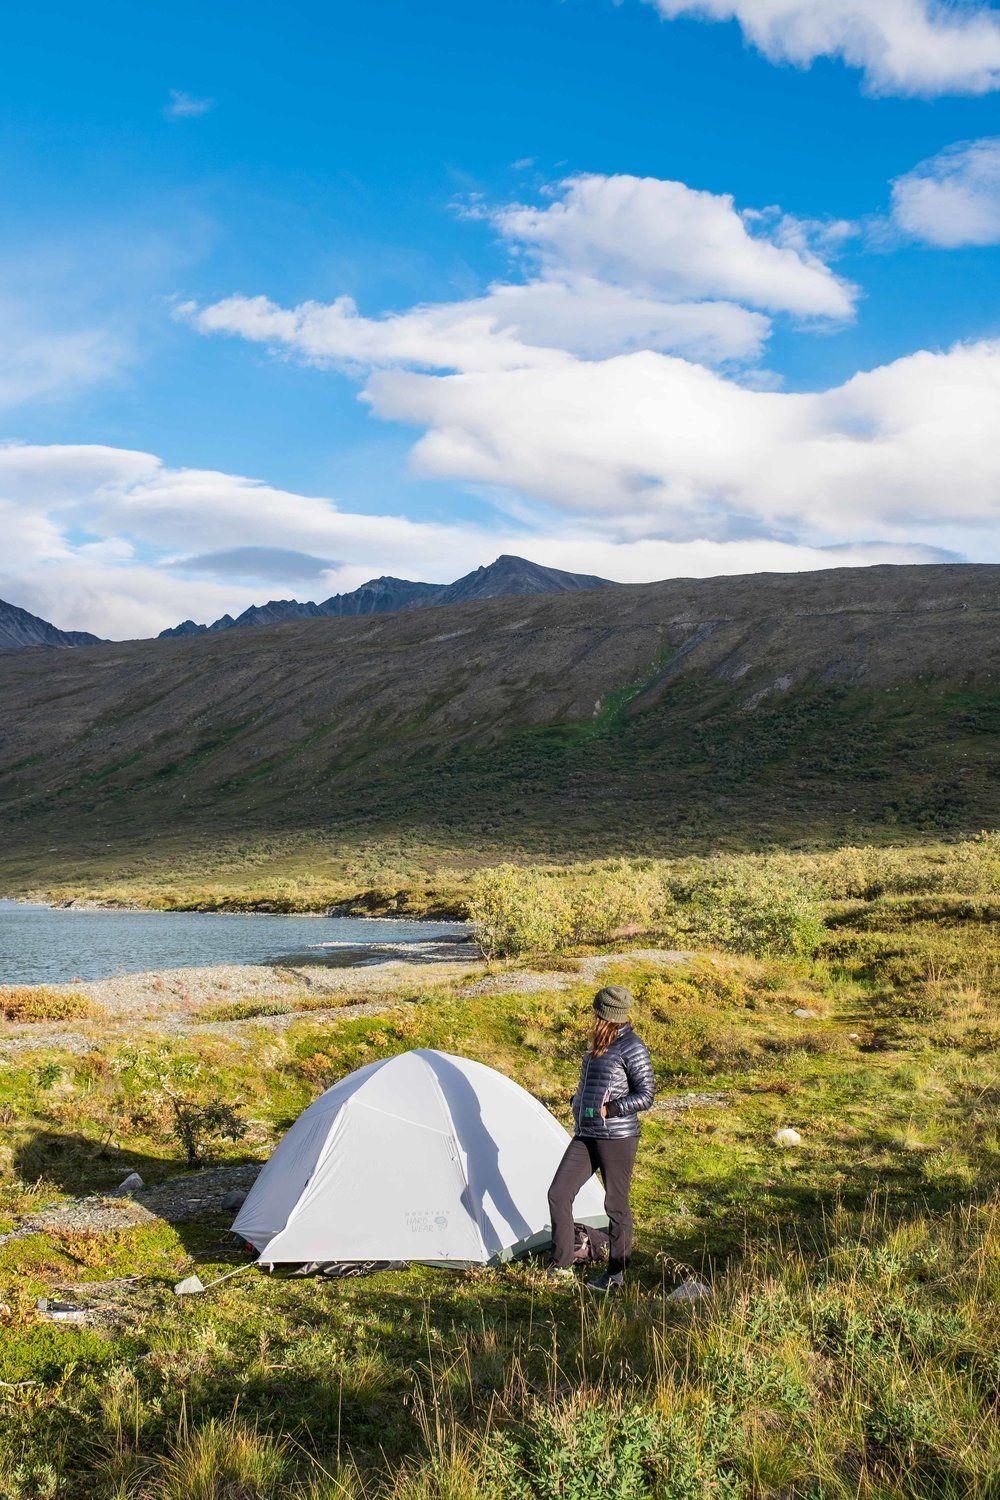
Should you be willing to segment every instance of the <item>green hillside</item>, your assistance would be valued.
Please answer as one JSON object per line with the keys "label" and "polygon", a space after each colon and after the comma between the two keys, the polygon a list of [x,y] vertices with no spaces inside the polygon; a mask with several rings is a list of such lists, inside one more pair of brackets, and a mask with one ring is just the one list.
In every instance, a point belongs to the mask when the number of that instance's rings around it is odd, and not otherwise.
{"label": "green hillside", "polygon": [[997,675],[1000,568],[936,565],[674,582],[565,595],[506,599],[361,619],[318,620],[192,639],[112,644],[66,652],[19,652],[0,659],[0,833],[6,882],[77,872],[222,857],[335,858],[362,844],[389,844],[466,861],[504,853],[548,857],[951,836],[1000,823],[1000,680]]}

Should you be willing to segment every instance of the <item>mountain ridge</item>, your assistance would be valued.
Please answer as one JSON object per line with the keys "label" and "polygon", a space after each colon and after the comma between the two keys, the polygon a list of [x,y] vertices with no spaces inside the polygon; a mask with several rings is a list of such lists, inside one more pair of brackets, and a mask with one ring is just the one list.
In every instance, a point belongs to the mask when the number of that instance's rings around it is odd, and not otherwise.
{"label": "mountain ridge", "polygon": [[615,586],[612,581],[593,575],[576,574],[540,565],[515,555],[501,554],[493,563],[479,567],[451,584],[423,583],[384,575],[367,581],[351,592],[331,596],[320,603],[273,599],[263,606],[251,606],[235,618],[228,613],[208,626],[189,620],[160,632],[159,638],[186,637],[235,628],[266,626],[306,618],[366,616],[414,608],[447,605],[461,601]]}
{"label": "mountain ridge", "polygon": [[87,645],[101,644],[102,638],[88,632],[64,631],[40,617],[7,601],[0,600],[0,651],[11,651],[41,646],[53,648],[75,648]]}

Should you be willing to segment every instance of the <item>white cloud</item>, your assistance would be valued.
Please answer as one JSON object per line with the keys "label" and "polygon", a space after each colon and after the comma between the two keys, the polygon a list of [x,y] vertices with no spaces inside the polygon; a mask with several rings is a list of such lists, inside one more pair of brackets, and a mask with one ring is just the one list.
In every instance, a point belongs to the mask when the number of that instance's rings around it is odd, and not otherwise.
{"label": "white cloud", "polygon": [[796,221],[783,217],[784,243],[748,230],[760,216],[737,211],[731,196],[693,189],[680,182],[623,175],[582,174],[563,181],[558,199],[542,208],[513,206],[493,216],[505,236],[531,248],[548,268],[571,266],[579,273],[673,300],[719,296],[771,312],[786,312],[805,317],[846,318],[851,316],[857,291],[839,279],[800,236],[798,245],[790,243],[789,227]]}
{"label": "white cloud", "polygon": [[[236,548],[282,549],[341,559],[311,591],[318,597],[354,586],[381,572],[444,582],[507,550],[547,563],[626,580],[934,559],[942,550],[1000,559],[1000,455],[992,436],[1000,385],[1000,346],[982,343],[937,354],[921,352],[814,395],[753,390],[683,359],[650,353],[444,376],[389,370],[374,376],[367,395],[380,415],[425,426],[414,460],[422,472],[503,488],[535,501],[521,508],[520,524],[505,518],[489,526],[346,512],[328,498],[302,495],[221,471],[170,469],[151,454],[100,447],[0,446],[0,523],[11,542],[0,575],[0,595],[69,627],[113,635],[149,634],[188,616],[207,620],[262,600],[261,584],[207,582],[201,573],[200,555]],[[180,554],[194,555],[188,577]]]}
{"label": "white cloud", "polygon": [[545,208],[507,207],[489,217],[530,268],[523,282],[493,284],[484,295],[450,303],[428,304],[374,318],[361,315],[351,297],[284,308],[263,297],[232,296],[204,308],[186,302],[176,310],[202,332],[232,334],[354,372],[398,366],[465,373],[571,364],[570,356],[599,359],[641,348],[672,353],[709,364],[750,363],[760,358],[770,330],[769,313],[788,312],[803,318],[849,318],[857,291],[835,275],[816,250],[836,248],[851,226],[800,221],[775,209],[738,212],[729,196],[697,191],[676,182],[594,174],[566,179]]}
{"label": "white cloud", "polygon": [[203,333],[228,333],[277,348],[284,347],[313,362],[356,371],[398,365],[430,369],[469,371],[558,365],[568,353],[601,358],[624,349],[640,347],[676,352],[711,363],[754,360],[761,354],[770,325],[764,316],[726,301],[667,302],[587,277],[565,277],[514,285],[495,285],[482,297],[456,303],[424,306],[378,318],[363,317],[349,296],[328,304],[308,302],[287,310],[263,297],[230,297],[203,309],[185,303],[177,310]]}
{"label": "white cloud", "polygon": [[188,617],[209,621],[234,608],[241,609],[256,601],[247,591],[200,581],[180,580],[147,565],[106,565],[83,556],[37,566],[23,572],[8,565],[0,567],[0,597],[67,630],[86,630],[110,639],[132,639],[150,637]]}
{"label": "white cloud", "polygon": [[592,176],[568,178],[542,208],[510,207],[491,217],[522,261],[523,280],[495,283],[480,296],[365,318],[350,298],[283,308],[262,297],[231,297],[205,308],[185,303],[177,312],[203,332],[233,334],[354,375],[377,416],[424,429],[412,455],[416,471],[480,487],[496,506],[491,525],[348,512],[327,497],[298,494],[238,474],[168,467],[155,455],[111,447],[0,445],[0,522],[13,543],[0,574],[0,593],[64,626],[113,635],[148,634],[188,616],[209,620],[279,592],[303,557],[321,566],[308,591],[321,598],[383,572],[444,582],[505,551],[623,580],[931,559],[945,551],[996,556],[1000,459],[991,434],[1000,381],[1000,347],[984,343],[913,355],[819,393],[786,393],[758,366],[774,314],[825,320],[850,317],[857,293],[825,261],[855,226],[798,219],[775,208],[738,211],[730,198],[659,180]]}
{"label": "white cloud", "polygon": [[856,377],[828,391],[805,395],[756,390],[680,359],[645,353],[539,371],[530,369],[441,377],[384,371],[371,380],[367,395],[378,415],[427,428],[414,453],[421,473],[511,488],[636,536],[657,535],[678,539],[763,532],[811,544],[854,541],[858,536],[929,542],[950,528],[995,526],[1000,516],[1000,449],[993,438],[1000,385],[1000,344],[979,343],[938,354],[921,352]]}
{"label": "white cloud", "polygon": [[906,234],[936,246],[950,248],[967,245],[982,246],[1000,243],[1000,136],[957,144],[926,161],[894,181],[892,191],[892,217],[896,226]]}
{"label": "white cloud", "polygon": [[[204,620],[260,602],[262,583],[206,582],[196,555],[187,576],[180,555],[249,547],[291,549],[345,559],[342,565],[323,572],[321,593],[349,588],[383,571],[436,579],[445,558],[457,557],[460,572],[499,548],[494,534],[477,528],[413,521],[401,516],[343,512],[330,500],[282,490],[241,476],[212,471],[170,469],[150,454],[106,447],[1,444],[0,449],[0,525],[9,544],[0,563],[0,596],[68,627],[112,635],[147,635],[190,615]],[[285,582],[285,564],[275,570],[276,582]]]}
{"label": "white cloud", "polygon": [[167,119],[180,119],[201,117],[212,109],[215,101],[211,98],[194,96],[180,90],[173,89],[169,90],[169,101],[162,111]]}
{"label": "white cloud", "polygon": [[738,21],[747,40],[771,61],[806,67],[820,57],[838,58],[862,71],[869,91],[879,94],[934,96],[945,94],[984,94],[1000,85],[1000,19],[992,9],[975,4],[947,4],[940,0],[650,0],[666,19],[689,16],[712,21]]}

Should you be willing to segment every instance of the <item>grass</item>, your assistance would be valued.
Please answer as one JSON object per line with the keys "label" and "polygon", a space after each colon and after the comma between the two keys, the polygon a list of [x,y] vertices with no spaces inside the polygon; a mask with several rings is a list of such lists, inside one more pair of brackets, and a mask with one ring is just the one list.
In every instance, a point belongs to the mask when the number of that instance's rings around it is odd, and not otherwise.
{"label": "grass", "polygon": [[[816,954],[752,957],[707,947],[682,963],[647,962],[623,952],[602,976],[635,989],[640,1028],[654,1056],[661,1099],[695,1090],[721,1101],[646,1117],[635,1184],[639,1247],[628,1294],[608,1306],[575,1289],[551,1290],[530,1265],[465,1273],[416,1268],[338,1284],[245,1273],[199,1299],[174,1299],[170,1284],[196,1267],[203,1280],[244,1263],[222,1220],[210,1217],[98,1235],[36,1233],[0,1246],[0,1489],[5,1499],[176,1500],[485,1500],[541,1500],[609,1493],[652,1500],[994,1500],[1000,1485],[1000,1134],[995,1059],[1000,1036],[1000,934],[973,850],[924,849],[790,856],[825,917]],[[457,979],[377,1016],[322,1023],[308,1014],[247,1046],[227,1036],[155,1040],[159,1052],[196,1059],[215,1090],[248,1118],[252,1136],[220,1147],[224,1160],[264,1155],[315,1092],[372,1058],[423,1044],[464,1054],[509,1072],[565,1120],[591,994],[570,956],[560,956],[540,993],[503,992],[475,996]],[[180,1170],[178,1150],[143,1103],[128,1049],[96,1027],[86,1052],[20,1051],[0,1071],[0,1212],[7,1224],[76,1192],[107,1190],[135,1167],[150,1181]],[[94,1328],[55,1327],[34,1312],[38,1295],[135,1274],[141,1279],[112,1295],[115,1314]],[[693,1273],[713,1287],[707,1304],[672,1303],[669,1290]],[[680,904],[700,866],[673,867],[673,892]],[[802,1146],[782,1151],[771,1138],[785,1124],[801,1132]]]}

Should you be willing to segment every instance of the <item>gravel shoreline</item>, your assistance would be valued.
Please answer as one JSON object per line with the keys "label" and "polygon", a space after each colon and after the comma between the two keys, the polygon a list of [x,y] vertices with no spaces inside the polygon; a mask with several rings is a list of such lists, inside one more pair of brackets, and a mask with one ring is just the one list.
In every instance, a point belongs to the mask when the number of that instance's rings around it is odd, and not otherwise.
{"label": "gravel shoreline", "polygon": [[[326,962],[284,960],[279,964],[224,964],[123,974],[101,979],[45,986],[57,992],[85,996],[95,1006],[95,1014],[88,1019],[0,1024],[0,1059],[36,1047],[59,1047],[78,1053],[88,1051],[98,1037],[104,1040],[146,1029],[177,1036],[206,1032],[239,1037],[249,1026],[282,1029],[307,1014],[322,1017],[373,1014],[405,1001],[408,988],[418,992],[441,980],[479,978],[486,966],[474,944],[444,940],[366,946],[361,962],[345,963],[346,949],[332,949]],[[219,1007],[275,1006],[272,1014],[219,1017]]]}
{"label": "gravel shoreline", "polygon": [[[48,987],[61,992],[87,996],[96,1008],[89,1019],[0,1024],[0,1060],[41,1047],[84,1053],[97,1044],[151,1030],[168,1036],[219,1035],[250,1045],[261,1028],[278,1032],[307,1017],[325,1023],[378,1014],[420,999],[431,985],[454,983],[457,996],[539,992],[595,982],[606,967],[622,960],[623,954],[594,955],[576,960],[573,970],[491,969],[472,943],[435,940],[385,946],[368,961],[350,966],[284,962],[276,965],[227,965],[154,971]],[[690,955],[674,950],[644,949],[628,953],[629,960],[681,963]]]}

